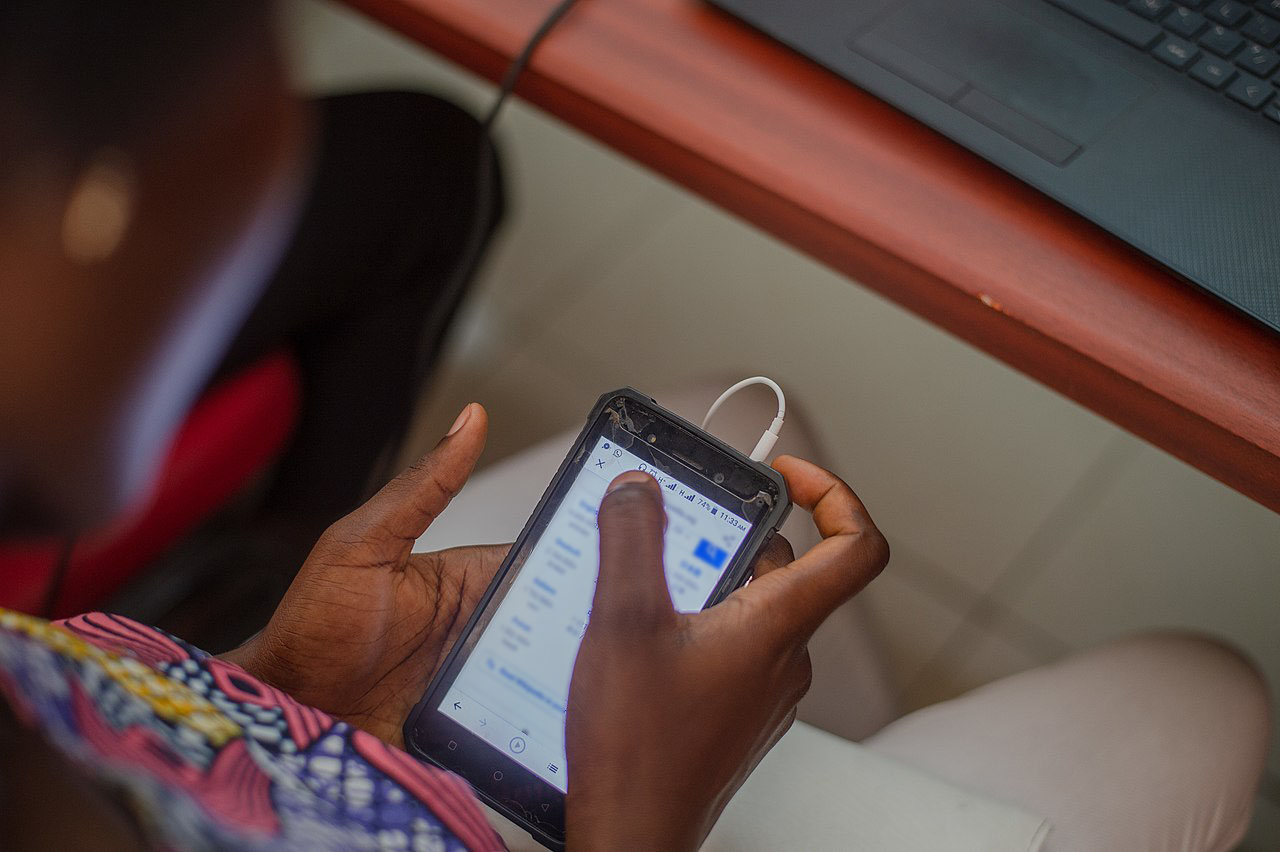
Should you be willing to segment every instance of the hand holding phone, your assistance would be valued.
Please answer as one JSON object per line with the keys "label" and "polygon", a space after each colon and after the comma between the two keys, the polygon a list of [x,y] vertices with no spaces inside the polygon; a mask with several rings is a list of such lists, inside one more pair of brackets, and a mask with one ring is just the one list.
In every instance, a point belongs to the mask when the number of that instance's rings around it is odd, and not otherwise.
{"label": "hand holding phone", "polygon": [[467,615],[473,611],[507,553],[507,546],[480,545],[432,553],[413,553],[414,543],[466,483],[485,445],[488,419],[483,406],[473,403],[464,408],[454,427],[434,449],[392,480],[362,506],[332,524],[317,541],[265,628],[238,648],[221,655],[298,700],[364,730],[393,745],[403,746],[402,722],[460,634]]}
{"label": "hand holding phone", "polygon": [[[786,728],[808,683],[806,641],[826,616],[872,577],[888,556],[881,537],[850,490],[830,473],[798,460],[782,461],[776,470],[748,457],[631,388],[603,394],[444,662],[403,726],[407,751],[465,778],[481,798],[551,849],[623,841],[618,846],[695,846],[755,763]],[[792,563],[788,545],[771,543],[792,505],[787,477],[794,480],[799,504],[813,512],[827,541]],[[610,483],[627,470],[645,481],[605,495]],[[570,836],[567,794],[574,795],[575,823]],[[574,671],[585,635],[591,651]],[[755,568],[756,581],[741,589]]]}
{"label": "hand holding phone", "polygon": [[566,831],[569,848],[697,849],[740,784],[795,719],[795,705],[808,689],[811,671],[805,644],[829,613],[865,586],[888,562],[888,545],[851,489],[831,473],[799,459],[784,457],[776,461],[794,503],[811,512],[824,540],[797,560],[782,537],[775,537],[756,562],[754,580],[714,607],[695,613],[679,613],[672,604],[663,573],[663,513],[660,489],[650,477],[628,473],[616,478],[599,511],[600,571],[589,624],[576,661],[567,710],[568,786]]}

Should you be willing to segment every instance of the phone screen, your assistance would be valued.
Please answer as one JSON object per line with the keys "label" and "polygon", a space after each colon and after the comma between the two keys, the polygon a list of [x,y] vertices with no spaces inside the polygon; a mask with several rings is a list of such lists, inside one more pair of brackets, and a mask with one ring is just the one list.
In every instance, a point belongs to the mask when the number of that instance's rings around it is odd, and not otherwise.
{"label": "phone screen", "polygon": [[[565,712],[573,666],[590,614],[598,568],[597,513],[609,481],[624,471],[639,470],[654,476],[662,487],[668,522],[665,541],[665,568],[675,608],[689,613],[703,608],[752,528],[750,522],[692,486],[646,460],[600,436],[588,454],[494,614],[436,709],[559,790],[566,793]],[[646,446],[646,455],[661,452]]]}

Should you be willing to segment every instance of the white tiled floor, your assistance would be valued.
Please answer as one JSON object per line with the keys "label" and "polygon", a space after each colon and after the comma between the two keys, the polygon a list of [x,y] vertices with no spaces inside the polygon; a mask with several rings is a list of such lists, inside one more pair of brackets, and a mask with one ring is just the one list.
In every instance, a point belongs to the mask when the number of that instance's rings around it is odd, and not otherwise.
{"label": "white tiled floor", "polygon": [[[1223,635],[1250,651],[1280,685],[1280,643],[1273,614],[1280,596],[1280,518],[1009,369],[522,104],[513,103],[500,130],[511,194],[510,220],[467,304],[419,416],[414,450],[431,445],[466,401],[479,400],[492,412],[491,462],[579,421],[597,394],[614,386],[671,387],[698,375],[766,372],[778,378],[815,425],[829,465],[853,482],[896,547],[891,568],[864,593],[907,705],[918,706],[1121,632],[1160,625],[1195,626]],[[340,7],[300,0],[289,15],[302,83],[316,92],[370,85],[425,85],[480,108],[491,89]],[[1268,804],[1259,814],[1250,850],[1280,847],[1280,807]]]}

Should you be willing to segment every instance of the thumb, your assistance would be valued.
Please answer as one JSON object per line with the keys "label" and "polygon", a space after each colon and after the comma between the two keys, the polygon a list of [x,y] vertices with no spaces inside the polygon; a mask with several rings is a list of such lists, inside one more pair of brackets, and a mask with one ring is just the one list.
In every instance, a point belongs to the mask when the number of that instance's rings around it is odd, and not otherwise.
{"label": "thumb", "polygon": [[412,542],[421,536],[430,524],[446,507],[467,481],[483,449],[487,432],[487,414],[479,403],[470,403],[461,412],[448,433],[433,449],[392,480],[345,520],[363,529],[399,540]]}
{"label": "thumb", "polygon": [[600,542],[600,569],[594,597],[591,623],[613,631],[649,631],[675,617],[662,562],[666,519],[660,487],[652,477],[637,471],[630,471],[615,478],[607,490],[598,514]]}

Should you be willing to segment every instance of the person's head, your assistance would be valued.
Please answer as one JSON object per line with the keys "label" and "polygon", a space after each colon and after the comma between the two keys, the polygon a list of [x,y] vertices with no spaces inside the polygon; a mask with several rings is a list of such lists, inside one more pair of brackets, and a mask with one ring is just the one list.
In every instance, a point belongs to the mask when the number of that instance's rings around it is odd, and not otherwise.
{"label": "person's head", "polygon": [[298,182],[306,124],[303,108],[290,94],[274,31],[273,4],[264,0],[7,0],[0,4],[0,529],[73,529],[104,520],[133,501],[149,483],[175,428],[257,295],[284,238]]}

